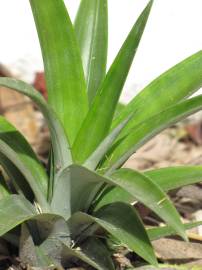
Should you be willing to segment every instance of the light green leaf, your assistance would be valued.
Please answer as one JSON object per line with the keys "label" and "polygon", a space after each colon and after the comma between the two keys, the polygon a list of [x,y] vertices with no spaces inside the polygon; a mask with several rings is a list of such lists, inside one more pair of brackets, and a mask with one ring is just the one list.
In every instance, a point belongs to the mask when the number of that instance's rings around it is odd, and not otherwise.
{"label": "light green leaf", "polygon": [[0,236],[1,236],[25,221],[30,219],[32,217],[37,214],[35,210],[32,206],[27,200],[23,198],[18,195],[12,195],[0,200],[0,217],[1,215],[0,224]]}
{"label": "light green leaf", "polygon": [[0,171],[0,200],[10,195],[10,190],[9,192],[8,188],[6,184],[6,182],[4,178],[4,177]]}
{"label": "light green leaf", "polygon": [[[164,191],[166,192],[170,190],[178,188],[183,186],[192,184],[197,183],[202,181],[202,166],[179,166],[175,167],[171,167],[151,170],[143,173],[147,176]],[[95,209],[98,209],[103,206],[115,202],[120,201],[128,203],[133,203],[135,200],[134,196],[133,196],[120,187],[106,187],[101,196],[97,200],[95,204]],[[135,177],[134,180],[135,182]]]}
{"label": "light green leaf", "polygon": [[108,39],[108,23],[107,0],[82,0],[76,17],[75,24],[75,32],[80,49],[83,62],[83,67],[87,85],[89,101],[91,103],[93,100],[99,87],[105,76],[106,70],[107,55]]}
{"label": "light green leaf", "polygon": [[102,165],[102,167],[106,168],[107,173],[109,173],[120,167],[132,154],[144,144],[157,134],[166,128],[172,125],[180,120],[185,118],[193,114],[202,109],[202,96],[199,96],[192,98],[185,101],[181,102],[150,118],[149,118],[140,124],[131,129],[127,136],[123,137],[120,142],[116,144],[116,148],[112,146],[112,150],[110,154]]}
{"label": "light green leaf", "polygon": [[180,217],[177,211],[172,203],[164,192],[148,177],[136,171],[129,169],[120,169],[115,172],[110,176],[111,182],[122,188],[131,194],[134,198],[142,203],[153,211],[163,219],[181,236],[186,239],[186,235],[185,235],[183,226],[181,222]]}
{"label": "light green leaf", "polygon": [[71,213],[84,210],[87,211],[100,188],[103,183],[102,181],[97,180],[96,175],[92,174],[88,170],[83,167],[74,164],[66,168],[58,173],[55,187],[52,201],[51,206],[54,212],[62,216],[66,219],[70,217]]}
{"label": "light green leaf", "polygon": [[187,185],[194,184],[200,182],[202,182],[202,166],[178,166],[176,167],[171,167],[158,169],[147,171],[144,174],[150,178],[154,182],[165,191],[167,191],[181,187]]}
{"label": "light green leaf", "polygon": [[[143,224],[135,209],[131,206],[124,203],[118,202],[113,204],[105,206],[95,213],[95,216],[91,216],[84,213],[78,212],[73,215],[70,220],[73,228],[80,228],[81,224],[87,228],[81,235],[81,240],[83,240],[82,237],[88,237],[88,229],[92,223],[96,223],[106,230],[109,233],[122,242],[122,244],[126,245],[132,250],[142,257],[151,264],[155,265],[157,264],[153,250]],[[80,239],[76,240],[79,242]],[[78,226],[76,225],[78,221]]]}
{"label": "light green leaf", "polygon": [[30,0],[30,2],[37,29],[43,56],[46,80],[48,92],[48,99],[58,116],[64,127],[71,145],[72,144],[84,118],[88,109],[88,101],[81,59],[73,27],[63,1],[59,0],[52,1],[48,0]]}
{"label": "light green leaf", "polygon": [[106,136],[110,128],[111,124],[121,92],[138,46],[146,24],[150,11],[152,4],[151,0],[145,9],[136,22],[115,59],[98,91],[93,103],[88,113],[80,130],[73,146],[73,151],[76,162],[83,163],[87,159]]}
{"label": "light green leaf", "polygon": [[92,170],[95,170],[100,161],[104,155],[109,149],[113,143],[120,133],[121,131],[131,118],[131,116],[130,116],[121,123],[110,133],[106,137],[100,144],[92,154],[86,161],[84,164],[84,167],[86,167]]}
{"label": "light green leaf", "polygon": [[189,96],[190,96],[202,86],[202,51],[201,51],[189,57],[175,66],[170,69],[161,75],[153,81],[147,86],[135,97],[132,100],[122,111],[113,122],[112,129],[125,119],[129,114],[135,110],[137,110],[137,113],[123,131],[122,135],[127,134],[131,127],[133,127],[147,119],[162,111]]}
{"label": "light green leaf", "polygon": [[32,101],[34,101],[41,111],[46,120],[50,130],[52,143],[53,147],[55,163],[57,163],[54,165],[58,168],[66,167],[72,163],[72,159],[70,149],[64,129],[56,115],[53,110],[47,103],[44,99],[42,95],[31,86],[19,80],[3,77],[5,78],[0,78],[0,86],[4,86],[15,90],[16,91],[25,95],[32,99]]}
{"label": "light green leaf", "polygon": [[[161,227],[155,227],[147,229],[147,232],[149,237],[151,241],[164,237],[176,234],[174,230],[169,226],[165,226]],[[202,221],[197,221],[199,222],[193,222],[185,223],[184,226],[185,230],[188,230],[198,226],[202,225]]]}

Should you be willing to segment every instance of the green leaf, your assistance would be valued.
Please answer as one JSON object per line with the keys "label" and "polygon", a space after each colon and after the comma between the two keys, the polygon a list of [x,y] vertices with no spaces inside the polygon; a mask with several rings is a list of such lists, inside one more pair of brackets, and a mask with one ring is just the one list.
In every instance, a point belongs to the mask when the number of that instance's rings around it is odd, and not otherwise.
{"label": "green leaf", "polygon": [[[147,176],[164,191],[166,192],[183,186],[192,184],[197,183],[202,181],[202,166],[179,166],[175,167],[171,167],[151,170],[143,173]],[[106,188],[99,198],[97,200],[94,207],[98,209],[103,206],[117,201],[120,201],[128,203],[133,203],[135,200],[134,196],[133,196],[120,187],[106,187]]]}
{"label": "green leaf", "polygon": [[[174,230],[169,226],[165,226],[161,227],[156,227],[147,229],[147,232],[149,237],[151,241],[164,237],[176,234]],[[185,223],[184,226],[185,230],[188,230],[198,226],[202,225],[202,221],[197,221],[199,222],[193,222]]]}
{"label": "green leaf", "polygon": [[31,201],[35,198],[34,197],[33,193],[27,181],[23,175],[17,168],[10,160],[0,153],[0,163],[1,165],[4,169],[17,193],[21,195],[26,197],[26,198]]}
{"label": "green leaf", "polygon": [[47,122],[51,134],[51,138],[53,147],[55,163],[57,163],[54,165],[58,168],[66,167],[72,163],[72,159],[70,149],[64,129],[56,115],[53,110],[47,103],[44,99],[42,95],[31,86],[19,80],[3,77],[5,78],[0,78],[0,86],[4,86],[15,90],[16,91],[25,95],[32,99],[36,104],[38,106]]}
{"label": "green leaf", "polygon": [[186,235],[185,235],[183,226],[180,220],[180,216],[172,203],[164,192],[148,177],[136,171],[129,169],[120,169],[113,173],[110,177],[110,181],[117,185],[117,186],[121,187],[132,195],[136,199],[142,203],[153,211],[168,223],[178,234],[182,236],[182,238],[186,239]]}
{"label": "green leaf", "polygon": [[88,109],[88,100],[86,91],[85,80],[83,72],[82,63],[73,27],[63,1],[59,0],[52,1],[48,0],[30,0],[31,5],[37,29],[43,56],[46,80],[48,92],[48,99],[58,116],[64,127],[71,145],[72,144],[84,118]]}
{"label": "green leaf", "polygon": [[76,17],[75,24],[75,32],[80,49],[82,58],[84,71],[88,92],[89,102],[92,103],[98,89],[105,76],[106,70],[107,57],[108,37],[108,23],[107,0],[82,0]]}
{"label": "green leaf", "polygon": [[130,116],[121,123],[110,133],[106,137],[100,144],[92,154],[86,161],[84,164],[84,167],[86,167],[92,170],[96,169],[97,166],[104,155],[108,151],[112,144],[118,136],[119,135],[121,131],[131,118],[131,116]]}
{"label": "green leaf", "polygon": [[46,173],[44,169],[37,158],[31,147],[23,136],[8,122],[2,117],[0,117],[0,152],[16,166],[24,176],[32,189],[36,197],[42,204],[43,201],[44,206],[46,205],[47,189],[47,185],[48,181]]}
{"label": "green leaf", "polygon": [[0,200],[0,213],[1,217],[0,222],[0,236],[1,236],[25,221],[28,220],[32,217],[37,214],[35,210],[32,206],[27,200],[23,198],[18,195],[12,195]]}
{"label": "green leaf", "polygon": [[[129,193],[135,198],[144,204],[151,209],[163,219],[176,230],[176,232],[184,238],[186,238],[180,218],[175,208],[166,195],[151,179],[140,173],[135,171],[124,169],[115,172],[112,176],[108,177],[104,177],[79,165],[71,165],[68,169],[74,177],[72,183],[75,184],[71,186],[72,202],[74,203],[70,206],[74,208],[74,212],[85,209],[85,210],[89,210],[85,205],[90,206],[95,198],[99,193],[99,189],[104,183],[108,184],[118,186],[122,188]],[[65,189],[64,192],[68,192]],[[86,203],[86,198],[88,199]],[[153,191],[151,194],[151,190]]]}
{"label": "green leaf", "polygon": [[131,127],[133,127],[147,119],[171,106],[185,98],[192,95],[196,91],[202,86],[202,51],[201,51],[189,57],[176,65],[161,75],[153,81],[136,96],[132,100],[122,111],[113,122],[112,129],[125,119],[129,114],[135,110],[137,110],[137,114],[128,124],[123,131],[122,135],[127,134]]}
{"label": "green leaf", "polygon": [[51,206],[54,212],[62,216],[66,219],[70,217],[71,213],[84,210],[87,211],[100,188],[103,183],[96,179],[96,175],[92,174],[87,170],[83,167],[74,164],[66,168],[60,172],[56,176],[57,179],[55,187],[52,201]]}
{"label": "green leaf", "polygon": [[152,170],[143,173],[147,176],[160,187],[165,191],[167,191],[178,188],[183,186],[197,183],[202,181],[202,166],[179,166],[175,167],[171,167]]}
{"label": "green leaf", "polygon": [[183,119],[193,114],[202,109],[202,96],[198,96],[193,98],[192,98],[185,101],[181,102],[150,118],[149,118],[140,124],[132,128],[128,134],[128,135],[120,139],[120,140],[116,145],[112,146],[112,150],[110,154],[102,165],[102,167],[107,168],[106,170],[108,174],[117,168],[118,168],[138,149],[144,144],[157,134],[161,132],[161,131],[182,119]]}
{"label": "green leaf", "polygon": [[111,124],[118,101],[120,95],[135,54],[138,46],[146,24],[150,11],[152,4],[151,0],[145,9],[136,22],[115,59],[98,91],[93,103],[88,113],[80,130],[73,146],[73,151],[75,159],[78,163],[83,163],[96,148],[106,136],[110,128]]}
{"label": "green leaf", "polygon": [[[112,261],[108,252],[106,248],[102,243],[102,242],[97,239],[89,238],[84,243],[79,246],[71,248],[64,244],[63,255],[70,259],[71,258],[75,258],[79,259],[95,268],[95,269],[100,270],[114,270],[113,262]],[[62,239],[61,242],[63,243]]]}
{"label": "green leaf", "polygon": [[9,191],[7,186],[6,183],[6,182],[2,173],[0,171],[0,200],[10,195],[10,191]]}
{"label": "green leaf", "polygon": [[[78,212],[74,214],[71,218],[71,222],[73,227],[77,227],[77,222],[79,222],[79,229],[82,224],[88,225],[87,229],[92,223],[96,223],[106,230],[109,233],[126,245],[132,250],[142,257],[151,264],[155,265],[157,264],[153,250],[143,224],[135,209],[131,206],[124,203],[118,202],[113,204],[105,206],[95,213],[95,216],[91,216],[84,213]],[[88,230],[84,230],[83,236],[85,237],[85,232],[88,237]],[[81,240],[82,238],[82,232],[81,234]]]}
{"label": "green leaf", "polygon": [[135,202],[136,201],[135,197],[131,195],[131,194],[122,188],[118,186],[106,186],[104,190],[100,195],[95,201],[93,206],[93,210],[95,211],[104,206],[115,202],[123,202],[131,204]]}
{"label": "green leaf", "polygon": [[[0,153],[2,153],[6,158],[12,162],[23,175],[27,181],[27,182],[30,186],[40,206],[43,210],[44,211],[49,211],[50,209],[46,199],[46,194],[42,187],[41,182],[47,180],[44,172],[40,166],[40,165],[34,158],[34,156],[32,156],[32,152],[27,152],[25,151],[30,149],[25,147],[20,146],[21,140],[20,136],[16,133],[11,132],[11,134],[6,134],[7,138],[4,137],[4,139],[10,139],[9,136],[12,138],[11,147],[6,143],[2,139],[1,137],[0,142]],[[13,146],[15,147],[11,148]],[[22,150],[21,152],[19,151]]]}

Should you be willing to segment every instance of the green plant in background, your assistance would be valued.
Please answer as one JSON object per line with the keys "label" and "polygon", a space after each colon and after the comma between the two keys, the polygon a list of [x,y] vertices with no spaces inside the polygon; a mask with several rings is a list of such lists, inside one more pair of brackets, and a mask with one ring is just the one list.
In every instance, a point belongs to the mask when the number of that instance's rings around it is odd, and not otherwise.
{"label": "green plant in background", "polygon": [[[162,130],[176,122],[202,109],[202,96],[186,99],[202,86],[202,52],[198,52],[175,66],[153,81],[136,96],[120,112],[116,111],[120,95],[147,21],[152,5],[150,1],[132,28],[110,68],[106,74],[107,50],[107,0],[82,0],[73,27],[62,0],[30,0],[42,50],[48,91],[48,102],[32,87],[23,82],[7,78],[0,78],[0,85],[11,88],[31,98],[37,105],[43,114],[50,129],[51,144],[49,164],[46,172],[31,147],[22,135],[1,116],[0,121],[0,162],[11,180],[5,180],[2,174],[0,181],[0,236],[18,246],[20,256],[23,261],[36,266],[45,266],[56,265],[61,268],[81,260],[99,270],[110,270],[115,268],[106,240],[108,236],[112,236],[151,264],[156,265],[157,261],[150,241],[168,234],[177,234],[186,239],[185,229],[200,224],[196,223],[186,225],[182,224],[178,213],[165,192],[187,184],[199,182],[202,178],[202,166],[166,168],[142,173],[129,169],[119,169],[122,165],[137,149]],[[146,229],[138,214],[132,205],[137,201],[143,203],[163,219],[167,225],[163,228]],[[15,227],[21,224],[20,229]]]}

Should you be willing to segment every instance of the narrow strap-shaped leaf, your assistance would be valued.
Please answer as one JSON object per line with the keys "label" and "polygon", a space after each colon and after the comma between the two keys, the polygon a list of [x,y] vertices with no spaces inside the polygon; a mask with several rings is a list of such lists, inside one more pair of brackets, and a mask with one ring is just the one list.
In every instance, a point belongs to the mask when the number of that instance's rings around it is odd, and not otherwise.
{"label": "narrow strap-shaped leaf", "polygon": [[1,165],[4,169],[17,193],[25,197],[29,200],[31,201],[35,198],[34,197],[33,191],[32,191],[30,186],[27,181],[23,175],[13,163],[5,156],[1,153],[0,154],[0,163]]}
{"label": "narrow strap-shaped leaf", "polygon": [[160,112],[189,96],[199,89],[202,85],[202,51],[199,52],[189,57],[176,65],[161,75],[153,81],[147,86],[136,96],[132,100],[121,112],[114,120],[112,125],[112,129],[125,119],[129,114],[135,110],[137,110],[137,113],[123,131],[122,134],[127,134],[130,128]]}
{"label": "narrow strap-shaped leaf", "polygon": [[4,235],[6,233],[17,226],[18,225],[29,219],[33,216],[37,214],[35,210],[29,202],[25,199],[18,195],[11,195],[1,200],[0,201],[0,217],[1,215],[0,222],[0,236]]}
{"label": "narrow strap-shaped leaf", "polygon": [[[39,204],[43,211],[49,211],[50,209],[46,199],[47,197],[46,193],[47,189],[45,191],[41,183],[43,183],[47,181],[46,176],[43,170],[43,169],[34,157],[33,153],[31,152],[29,148],[27,148],[28,152],[26,150],[26,144],[21,145],[21,139],[18,135],[18,133],[16,137],[16,134],[11,132],[11,134],[7,134],[7,138],[2,138],[0,135],[0,152],[15,165],[25,178],[30,186]],[[9,146],[8,141],[8,139],[11,139],[10,144],[12,146]]]}
{"label": "narrow strap-shaped leaf", "polygon": [[179,166],[175,167],[171,167],[152,170],[145,172],[144,174],[150,178],[159,186],[165,191],[167,191],[178,188],[183,186],[197,183],[202,182],[202,166]]}
{"label": "narrow strap-shaped leaf", "polygon": [[[169,226],[164,226],[162,227],[156,227],[147,229],[147,232],[149,237],[151,241],[164,237],[172,235],[175,235],[175,231]],[[184,224],[185,230],[188,230],[198,226],[200,226],[202,225],[202,221],[197,221],[199,222],[192,222],[186,223]]]}
{"label": "narrow strap-shaped leaf", "polygon": [[[202,181],[202,166],[179,166],[175,167],[171,167],[151,170],[143,173],[150,178],[155,183],[164,191],[166,192],[170,190],[178,188],[183,186],[192,184],[197,183]],[[101,195],[97,200],[94,207],[98,209],[103,206],[117,201],[120,201],[128,203],[132,203],[136,200],[132,195],[127,192],[122,188],[118,187],[106,187],[106,188]]]}
{"label": "narrow strap-shaped leaf", "polygon": [[97,166],[104,155],[109,149],[113,143],[120,133],[121,131],[131,118],[131,116],[130,116],[121,123],[111,132],[106,137],[100,144],[92,154],[86,161],[84,164],[84,167],[86,167],[92,170],[96,169]]}
{"label": "narrow strap-shaped leaf", "polygon": [[[88,215],[84,213],[78,212],[74,214],[71,218],[72,227],[80,227],[80,223],[83,225],[89,225],[93,223],[97,223],[99,225],[109,233],[116,238],[121,241],[121,243],[128,246],[132,250],[151,264],[157,265],[153,249],[150,242],[143,224],[139,216],[134,208],[127,204],[119,202],[106,206],[102,208],[93,216]],[[88,235],[88,231],[86,230],[86,235]],[[79,221],[79,224],[75,223]],[[83,234],[85,235],[85,231]]]}
{"label": "narrow strap-shaped leaf", "polygon": [[107,55],[108,39],[108,23],[107,0],[82,0],[77,14],[74,27],[82,58],[84,71],[88,92],[88,96],[90,104],[92,102],[100,84],[103,80],[105,76],[106,70]]}
{"label": "narrow strap-shaped leaf", "polygon": [[180,216],[172,203],[167,196],[151,179],[136,171],[129,169],[120,169],[113,173],[110,178],[112,182],[114,182],[117,186],[121,187],[132,195],[136,199],[152,210],[168,223],[176,232],[184,238],[186,238],[183,226],[180,220]]}
{"label": "narrow strap-shaped leaf", "polygon": [[139,148],[157,134],[166,128],[177,122],[202,109],[202,96],[198,96],[179,103],[146,120],[140,124],[131,129],[127,136],[123,137],[117,145],[117,147],[114,147],[107,159],[102,165],[105,169],[109,173],[118,168]]}
{"label": "narrow strap-shaped leaf", "polygon": [[0,200],[10,195],[10,192],[6,184],[6,182],[3,175],[2,174],[1,172],[0,175]]}
{"label": "narrow strap-shaped leaf", "polygon": [[[76,161],[82,164],[96,148],[106,136],[110,128],[120,94],[124,84],[131,65],[142,35],[149,15],[152,4],[151,0],[140,16],[130,32],[118,54],[108,72],[99,90],[79,132],[74,145],[73,146],[73,151]],[[87,136],[88,140],[85,140]]]}
{"label": "narrow strap-shaped leaf", "polygon": [[88,100],[86,91],[85,80],[83,72],[82,63],[73,27],[63,1],[59,0],[49,1],[51,0],[30,0],[31,5],[37,29],[43,56],[46,80],[48,92],[48,99],[58,116],[64,127],[71,145],[72,144],[84,118],[88,109]]}
{"label": "narrow strap-shaped leaf", "polygon": [[54,154],[55,164],[58,169],[69,165],[72,163],[72,159],[70,149],[64,129],[62,125],[53,110],[47,103],[44,99],[42,95],[31,86],[19,80],[3,77],[5,78],[0,78],[0,86],[4,86],[15,90],[16,91],[25,95],[32,99],[32,101],[34,101],[41,111],[46,120],[50,130],[53,147]]}
{"label": "narrow strap-shaped leaf", "polygon": [[[2,152],[5,157],[8,153],[3,153],[3,151],[6,152],[7,145],[12,151],[13,151],[18,160],[22,160],[21,161],[27,168],[33,176],[31,177],[35,179],[36,180],[34,180],[45,197],[47,196],[47,186],[48,182],[47,175],[45,171],[37,157],[31,147],[21,133],[16,130],[15,127],[10,124],[6,119],[1,116],[0,119],[0,138],[1,142],[4,142],[4,146],[0,146],[2,148]],[[7,157],[14,165],[17,161],[13,159],[13,160],[7,156]],[[5,145],[5,150],[4,148]]]}

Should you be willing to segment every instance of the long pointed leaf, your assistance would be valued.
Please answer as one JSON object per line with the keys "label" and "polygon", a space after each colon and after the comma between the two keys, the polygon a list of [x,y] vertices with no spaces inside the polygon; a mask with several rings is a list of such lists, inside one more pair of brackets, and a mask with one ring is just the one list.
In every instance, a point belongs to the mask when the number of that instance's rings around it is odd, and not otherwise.
{"label": "long pointed leaf", "polygon": [[100,144],[92,154],[86,161],[84,164],[84,166],[92,170],[96,169],[97,166],[104,155],[108,151],[112,144],[118,136],[119,135],[121,131],[131,118],[131,116],[130,116],[121,123],[111,132],[106,137]]}
{"label": "long pointed leaf", "polygon": [[202,182],[202,166],[178,166],[176,167],[171,167],[152,170],[145,172],[145,175],[152,179],[153,183],[154,182],[165,191],[167,191],[178,188],[183,186],[197,183]]}
{"label": "long pointed leaf", "polygon": [[[156,227],[147,229],[147,232],[149,237],[151,241],[164,237],[172,235],[175,235],[175,231],[169,226],[164,226],[162,227]],[[202,221],[197,221],[199,222],[192,222],[186,223],[184,224],[185,230],[188,230],[198,226],[200,226],[202,225]]]}
{"label": "long pointed leaf", "polygon": [[[143,173],[147,176],[164,191],[166,192],[170,190],[178,188],[183,186],[192,184],[197,183],[202,181],[202,166],[179,166],[175,167],[171,167],[151,170]],[[134,196],[127,192],[123,188],[117,187],[107,187],[102,194],[98,199],[95,204],[95,209],[98,209],[104,205],[120,201],[128,203],[133,203],[135,200]],[[135,182],[135,177],[134,180]]]}
{"label": "long pointed leaf", "polygon": [[0,153],[0,163],[3,168],[8,176],[17,193],[25,197],[29,200],[31,201],[35,198],[34,197],[33,191],[32,191],[30,186],[27,181],[23,175],[13,163],[5,156]]}
{"label": "long pointed leaf", "polygon": [[132,100],[121,112],[113,122],[112,129],[125,119],[129,114],[135,110],[137,111],[137,115],[130,121],[121,134],[127,134],[130,128],[160,112],[189,96],[199,89],[202,85],[202,51],[199,52],[189,57],[175,66],[170,69],[161,75],[153,81],[147,86],[136,96]]}
{"label": "long pointed leaf", "polygon": [[152,210],[168,223],[176,232],[184,238],[186,238],[182,224],[180,220],[180,216],[172,203],[166,195],[151,179],[136,171],[129,169],[120,169],[113,173],[110,178],[113,183],[117,184],[117,186],[121,187],[132,195],[136,199]]}
{"label": "long pointed leaf", "polygon": [[105,76],[106,70],[108,40],[108,27],[107,0],[82,0],[76,17],[75,24],[75,31],[78,42],[80,49],[83,62],[83,67],[87,85],[89,101],[91,103],[94,98],[99,87]]}
{"label": "long pointed leaf", "polygon": [[[0,139],[0,152],[15,165],[25,178],[30,186],[40,206],[43,210],[44,211],[49,211],[50,209],[46,199],[47,197],[46,193],[45,193],[47,190],[44,191],[43,186],[40,184],[43,182],[42,180],[46,181],[47,180],[45,175],[40,165],[33,157],[31,152],[27,155],[26,151],[23,151],[27,148],[19,148],[23,146],[19,144],[20,140],[16,140],[20,138],[21,137],[16,136],[14,132],[14,134],[10,134],[13,141],[9,143],[12,144],[10,145],[15,144],[17,148],[18,149],[14,149],[9,146],[3,139]],[[22,150],[22,153],[20,153],[20,150]],[[19,151],[19,153],[17,152],[15,151]]]}
{"label": "long pointed leaf", "polygon": [[171,107],[164,111],[146,120],[141,124],[136,126],[130,130],[128,136],[123,137],[120,141],[107,158],[107,160],[101,165],[106,169],[108,166],[107,172],[109,173],[115,169],[120,167],[135,151],[157,134],[161,131],[175,123],[202,109],[202,96],[199,96],[189,99]]}
{"label": "long pointed leaf", "polygon": [[[73,151],[76,161],[82,164],[96,148],[106,136],[110,128],[111,124],[121,91],[125,82],[128,73],[138,46],[146,24],[150,11],[152,4],[151,0],[145,9],[136,22],[128,36],[114,61],[107,74],[97,94],[84,122],[73,146]],[[88,140],[85,138],[88,137]]]}
{"label": "long pointed leaf", "polygon": [[63,1],[59,0],[52,1],[48,0],[30,0],[30,2],[36,25],[40,41],[44,63],[46,80],[48,92],[48,100],[56,112],[64,127],[71,145],[88,110],[88,100],[86,90],[81,58],[79,52],[79,50],[74,32],[73,27]]}
{"label": "long pointed leaf", "polygon": [[42,95],[31,86],[19,80],[3,77],[5,78],[0,78],[0,86],[4,86],[15,90],[16,91],[25,95],[32,99],[32,101],[34,101],[41,111],[46,120],[50,130],[52,143],[53,144],[54,156],[55,162],[58,169],[69,165],[72,163],[72,159],[70,149],[64,129],[56,115],[50,106],[47,104]]}

